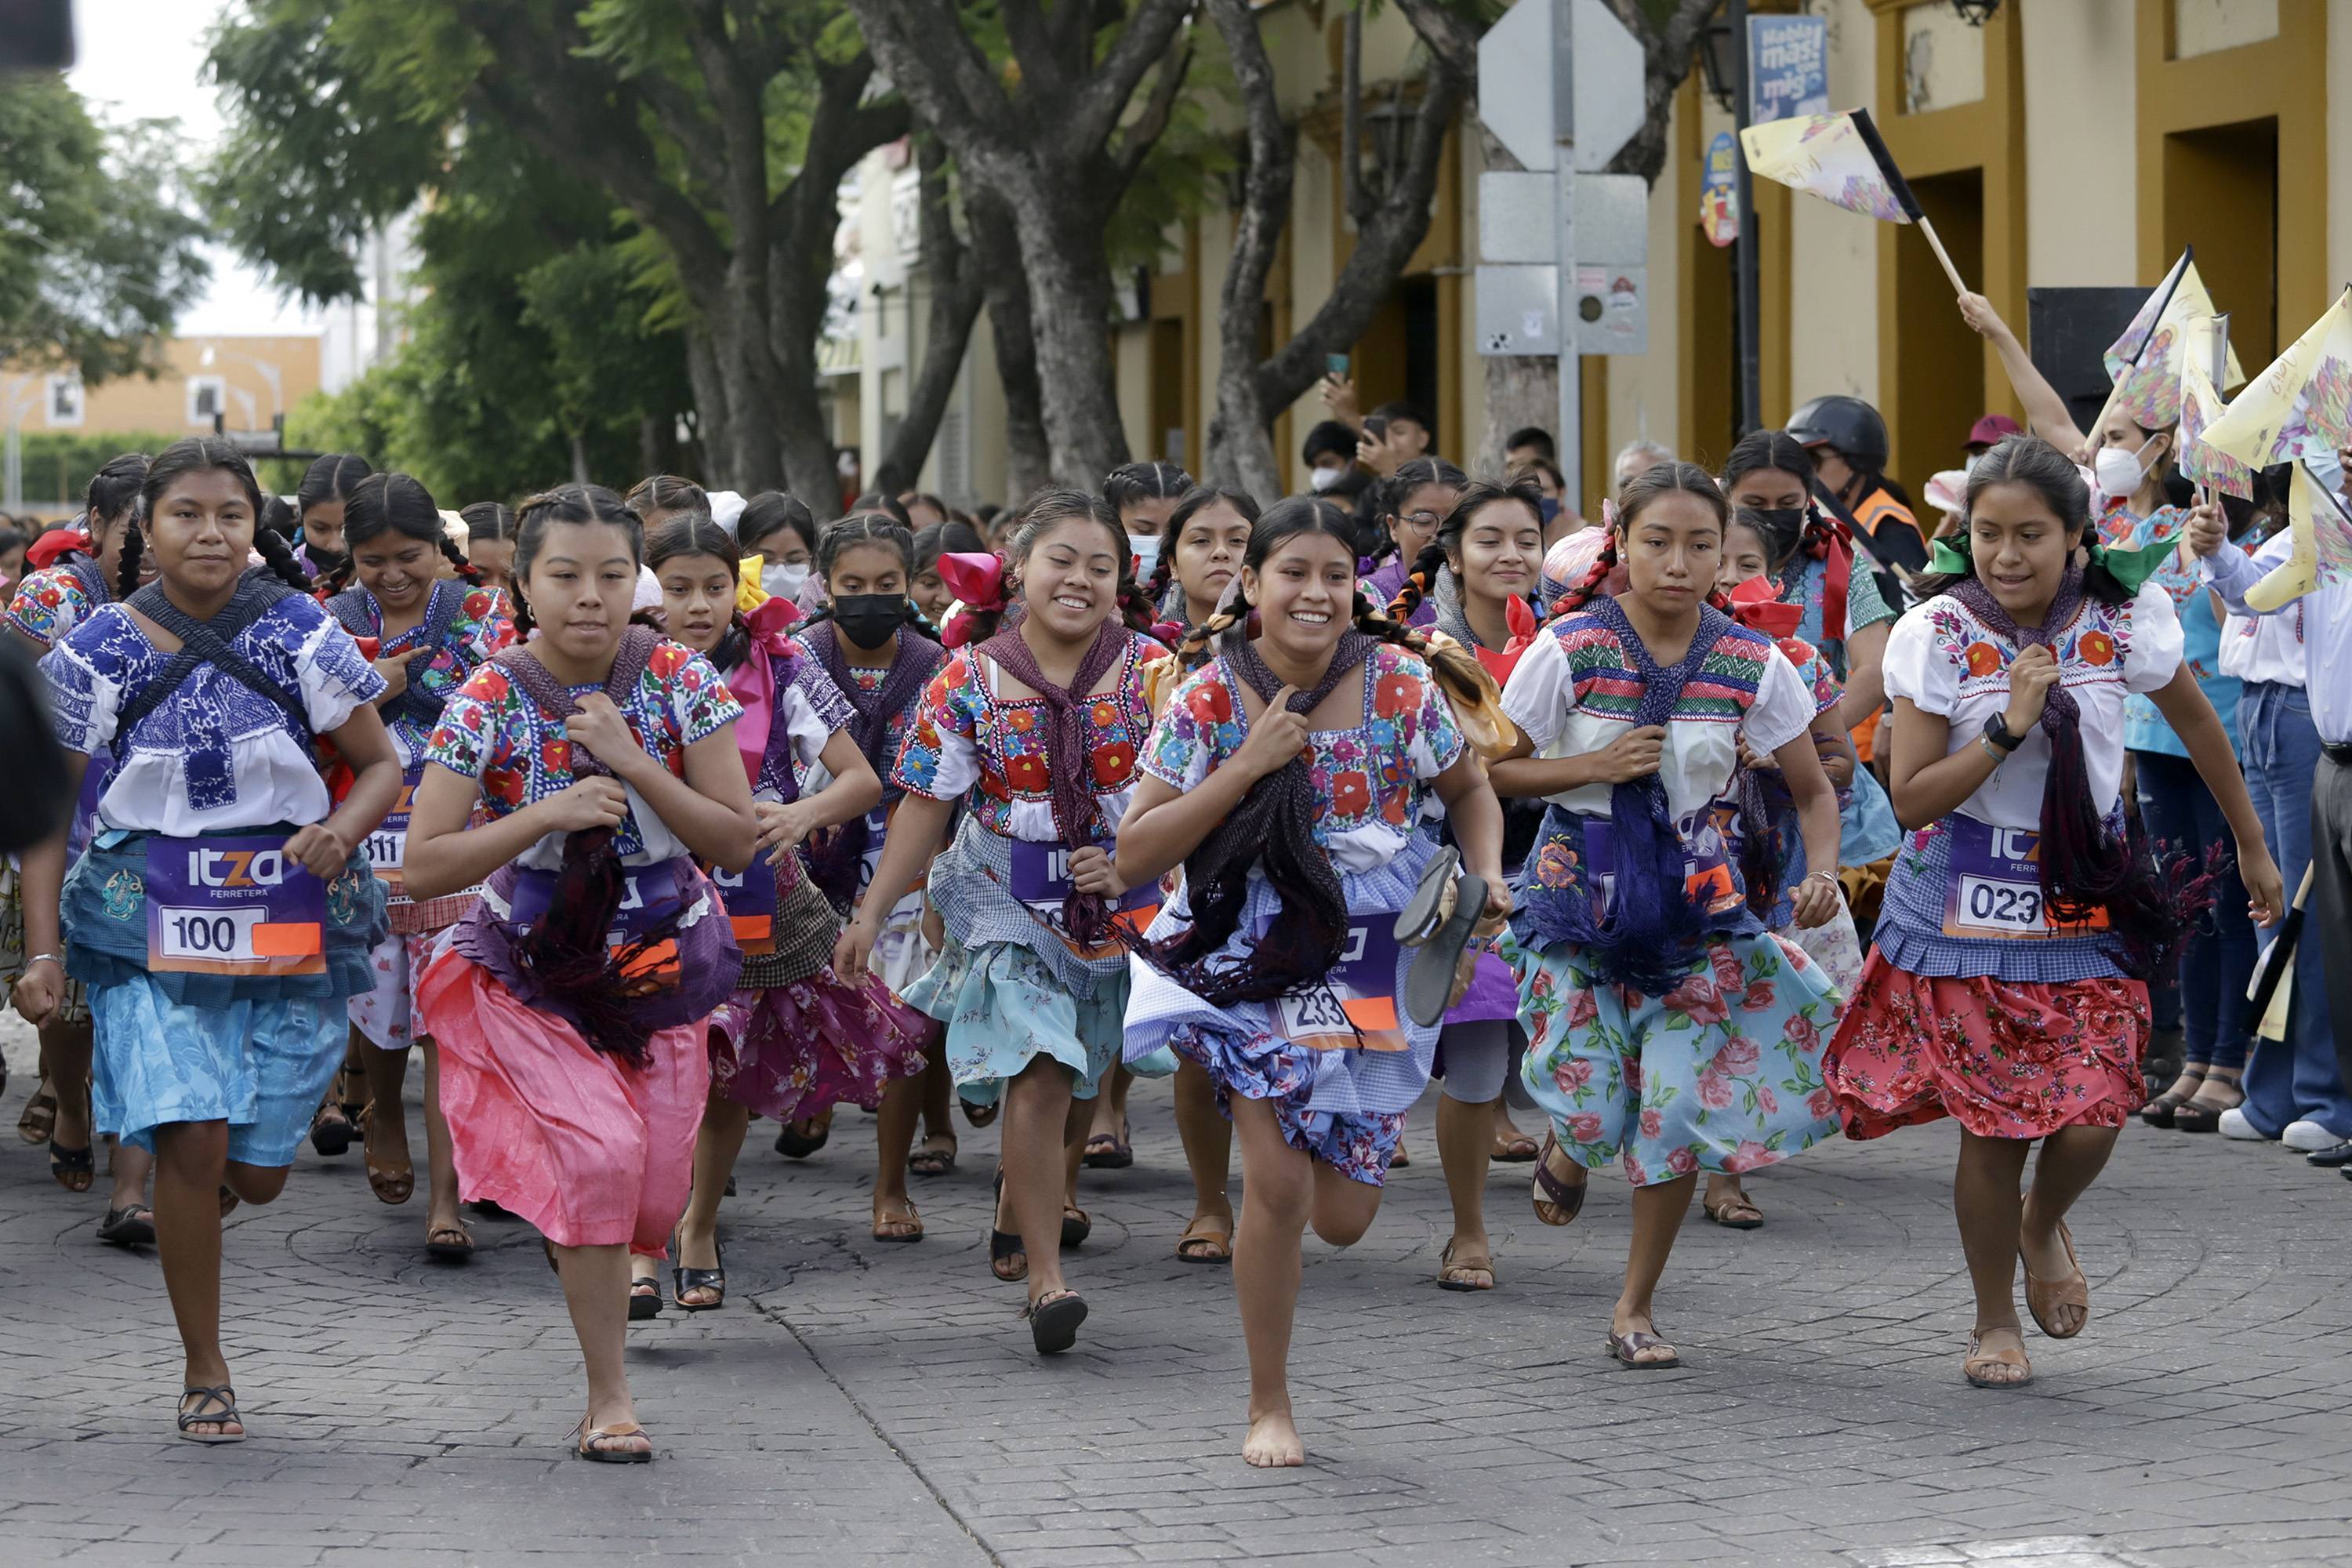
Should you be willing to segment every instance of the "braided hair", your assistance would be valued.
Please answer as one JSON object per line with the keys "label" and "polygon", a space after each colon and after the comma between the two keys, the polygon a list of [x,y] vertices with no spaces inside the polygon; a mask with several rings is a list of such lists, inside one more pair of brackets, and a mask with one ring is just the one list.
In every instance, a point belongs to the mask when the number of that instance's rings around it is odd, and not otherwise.
{"label": "braided hair", "polygon": [[[834,616],[830,580],[835,565],[845,552],[866,544],[894,550],[900,561],[909,594],[921,553],[921,541],[889,513],[879,511],[853,512],[819,529],[814,552],[814,574],[826,584],[827,601],[805,617],[802,628]],[[906,624],[934,642],[940,640],[939,632],[908,597]],[[971,531],[959,525],[941,523],[924,529],[924,534],[939,537],[946,531]],[[940,552],[935,549],[929,559],[935,564]]]}
{"label": "braided hair", "polygon": [[643,479],[626,494],[625,504],[642,519],[659,523],[677,512],[709,512],[709,496],[701,486],[675,475],[660,474]]}
{"label": "braided hair", "polygon": [[515,516],[511,509],[492,500],[478,500],[460,508],[458,515],[467,526],[469,541],[485,542],[513,542],[516,531]]}
{"label": "braided hair", "polygon": [[1531,479],[1520,478],[1503,483],[1482,480],[1465,485],[1454,507],[1441,524],[1432,541],[1412,564],[1404,582],[1387,609],[1388,616],[1409,624],[1423,602],[1436,588],[1439,571],[1459,571],[1453,563],[1462,553],[1462,539],[1478,512],[1491,505],[1508,502],[1523,506],[1540,522],[1542,493]]}
{"label": "braided hair", "polygon": [[[705,513],[687,512],[674,516],[647,532],[643,558],[646,566],[657,573],[667,562],[684,557],[707,557],[726,564],[731,581],[738,569],[738,543],[720,524]],[[751,637],[740,608],[733,608],[728,627],[708,657],[721,672],[732,670],[748,656]]]}
{"label": "braided hair", "polygon": [[142,520],[152,517],[158,505],[175,479],[194,472],[221,471],[231,474],[244,491],[256,521],[253,544],[273,574],[288,585],[307,593],[311,586],[285,538],[257,525],[264,496],[248,458],[231,443],[215,437],[190,437],[172,445],[148,465],[140,489],[138,505],[129,519],[114,591],[117,600],[127,600],[138,587],[144,546]]}
{"label": "braided hair", "polygon": [[429,491],[412,475],[390,472],[373,475],[358,483],[346,500],[345,528],[346,559],[330,574],[329,593],[341,592],[356,574],[356,550],[362,544],[388,533],[433,545],[468,586],[479,586],[483,575],[460,552],[443,526],[438,508]]}
{"label": "braided hair", "polygon": [[519,640],[526,641],[535,623],[522,587],[530,567],[544,544],[548,529],[554,524],[604,524],[622,528],[630,542],[633,563],[643,563],[645,528],[639,514],[608,488],[592,484],[568,483],[522,500],[516,510],[516,546],[511,595],[513,620]]}
{"label": "braided hair", "polygon": [[[144,453],[123,453],[110,459],[92,478],[86,490],[83,527],[90,542],[90,553],[102,563],[106,540],[119,524],[127,530],[121,548],[128,554],[136,531],[142,488],[152,459]],[[137,563],[134,558],[127,582],[136,586]],[[114,595],[119,599],[127,595],[127,590]]]}
{"label": "braided hair", "polygon": [[1111,470],[1103,480],[1102,496],[1124,528],[1127,514],[1131,508],[1145,501],[1182,497],[1195,488],[1195,481],[1179,464],[1166,460],[1129,463]]}
{"label": "braided hair", "polygon": [[1171,604],[1171,588],[1181,594],[1174,581],[1174,559],[1188,524],[1211,508],[1222,505],[1231,509],[1254,529],[1262,515],[1257,500],[1246,491],[1197,485],[1187,492],[1171,513],[1153,573],[1141,590],[1147,601],[1162,613],[1182,618],[1185,606],[1181,596]]}
{"label": "braided hair", "polygon": [[1021,506],[1004,553],[1008,574],[1006,610],[985,612],[966,609],[974,627],[968,642],[977,646],[1011,622],[1013,595],[1018,589],[1018,572],[1041,540],[1064,522],[1077,519],[1088,519],[1102,527],[1112,541],[1112,552],[1118,563],[1115,602],[1123,623],[1131,630],[1149,634],[1157,620],[1132,575],[1132,560],[1127,534],[1110,506],[1103,499],[1076,489],[1050,489],[1034,495]]}
{"label": "braided hair", "polygon": [[[313,510],[320,506],[347,500],[359,482],[374,472],[366,459],[355,454],[331,452],[311,461],[296,492],[297,528],[300,530]],[[339,567],[348,556],[347,548],[339,557],[337,552],[316,548],[304,533],[297,533],[304,549],[320,568]]]}
{"label": "braided hair", "polygon": [[[1275,830],[1279,822],[1311,818],[1311,804],[1282,794],[1307,787],[1302,771],[1286,768],[1259,781],[1186,861],[1185,878],[1193,920],[1190,928],[1155,948],[1154,958],[1171,971],[1196,971],[1233,936],[1246,902],[1248,870],[1259,867],[1282,903],[1282,916],[1252,954],[1246,975],[1197,976],[1240,1000],[1270,998],[1328,973],[1347,931],[1347,911],[1336,869],[1310,835]],[[1243,568],[1218,610],[1183,639],[1187,664],[1202,663],[1213,651],[1234,658],[1245,651],[1251,611],[1244,581],[1258,576],[1279,546],[1303,533],[1319,533],[1339,542],[1352,563],[1355,529],[1346,510],[1320,496],[1295,496],[1268,507],[1253,528]],[[1415,654],[1447,690],[1478,690],[1486,679],[1471,653],[1454,647],[1433,654],[1422,635],[1381,613],[1359,586],[1352,595],[1353,629]]]}

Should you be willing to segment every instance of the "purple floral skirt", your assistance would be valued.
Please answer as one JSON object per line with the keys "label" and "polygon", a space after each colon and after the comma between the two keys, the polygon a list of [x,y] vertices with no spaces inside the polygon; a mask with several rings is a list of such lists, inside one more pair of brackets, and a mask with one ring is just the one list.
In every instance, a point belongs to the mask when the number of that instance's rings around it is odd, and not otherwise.
{"label": "purple floral skirt", "polygon": [[735,989],[711,1016],[708,1032],[713,1085],[725,1097],[765,1117],[786,1121],[814,1116],[845,1101],[875,1110],[890,1080],[922,1072],[931,1021],[898,1000],[879,980],[869,978],[856,986],[841,984],[829,964],[803,980],[764,989]]}

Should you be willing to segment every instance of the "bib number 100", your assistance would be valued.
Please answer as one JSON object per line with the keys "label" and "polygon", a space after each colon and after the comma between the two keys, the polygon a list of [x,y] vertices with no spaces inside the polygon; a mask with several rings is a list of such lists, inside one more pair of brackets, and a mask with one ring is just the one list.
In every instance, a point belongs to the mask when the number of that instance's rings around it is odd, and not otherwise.
{"label": "bib number 100", "polygon": [[194,958],[234,961],[256,959],[254,930],[267,919],[267,910],[258,907],[241,910],[186,910],[167,908],[160,911],[161,956],[167,958]]}

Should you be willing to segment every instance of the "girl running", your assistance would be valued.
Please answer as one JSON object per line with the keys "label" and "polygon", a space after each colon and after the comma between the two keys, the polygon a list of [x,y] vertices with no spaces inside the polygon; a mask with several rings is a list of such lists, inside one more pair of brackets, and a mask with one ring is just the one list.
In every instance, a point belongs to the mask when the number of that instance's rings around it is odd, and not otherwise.
{"label": "girl running", "polygon": [[479,585],[505,592],[511,588],[515,531],[513,513],[509,508],[493,501],[476,501],[461,509],[459,515],[467,526],[466,557],[478,574]]}
{"label": "girl running", "polygon": [[[263,498],[247,459],[227,443],[204,437],[174,443],[150,466],[141,489],[142,516],[127,524],[113,602],[95,607],[45,658],[58,734],[78,781],[89,755],[111,743],[117,763],[98,805],[94,837],[68,878],[63,832],[25,858],[28,961],[16,1003],[37,1026],[50,1020],[63,998],[58,901],[73,975],[86,984],[97,1031],[93,1096],[97,1127],[154,1152],[156,1237],[184,1354],[177,1433],[203,1443],[239,1441],[247,1433],[219,1338],[221,1218],[237,1202],[268,1203],[280,1192],[305,1125],[344,1047],[346,1000],[368,986],[367,950],[383,936],[383,894],[357,847],[394,801],[400,769],[373,701],[384,685],[351,639],[304,590],[306,580],[281,540],[254,528]],[[312,749],[327,736],[356,775],[344,802],[333,810]],[[142,563],[152,552],[158,581],[138,588]],[[247,570],[257,542],[269,569]]]}
{"label": "girl running", "polygon": [[[816,559],[827,606],[797,632],[796,644],[844,697],[850,709],[846,732],[856,753],[879,780],[877,797],[865,811],[813,844],[809,857],[819,886],[838,910],[858,906],[882,855],[887,824],[904,790],[891,779],[893,764],[930,679],[947,660],[945,652],[908,606],[910,569],[919,563],[910,535],[885,512],[863,512],[832,522],[822,532]],[[883,1242],[919,1240],[924,1228],[907,1192],[907,1173],[943,1174],[954,1165],[959,1146],[950,1118],[951,1088],[939,1022],[920,1013],[893,1011],[892,1019],[913,1032],[922,1055],[874,1079],[882,1095],[873,1236]],[[924,899],[919,884],[884,914],[875,971],[893,997],[903,993],[929,968],[937,952],[923,935]],[[811,1152],[823,1142],[833,1114],[829,1106],[809,1123],[786,1125],[778,1139],[781,1152]],[[922,1147],[910,1153],[919,1111],[929,1131]]]}
{"label": "girl running", "polygon": [[[1740,627],[1707,601],[1718,576],[1728,516],[1714,479],[1692,464],[1661,463],[1630,480],[1605,520],[1610,533],[1596,561],[1514,669],[1501,704],[1537,754],[1495,764],[1497,792],[1550,800],[1516,918],[1522,1014],[1530,1041],[1521,1078],[1553,1123],[1536,1169],[1535,1212],[1547,1225],[1568,1225],[1582,1206],[1590,1170],[1618,1160],[1634,1190],[1632,1245],[1606,1342],[1612,1359],[1637,1369],[1678,1365],[1678,1352],[1658,1331],[1653,1300],[1700,1172],[1739,1173],[1780,1161],[1818,1141],[1835,1125],[1818,1087],[1820,1032],[1832,1016],[1832,989],[1802,951],[1770,935],[1750,903],[1751,888],[1768,907],[1781,878],[1768,832],[1746,830],[1765,814],[1740,748],[1780,767],[1801,823],[1809,871],[1792,892],[1797,923],[1816,926],[1836,909],[1837,802],[1810,740],[1815,697],[1771,639]],[[1734,802],[1743,830],[1730,854],[1718,814]]]}
{"label": "girl running", "polygon": [[[2137,553],[2089,545],[2087,566],[2075,559],[2090,523],[2090,497],[2074,465],[2047,442],[2020,435],[1995,445],[1971,470],[1962,531],[1937,542],[1932,597],[1903,616],[1887,646],[1887,685],[1895,700],[1892,791],[1910,840],[1896,860],[1864,979],[1823,1063],[1847,1135],[1862,1140],[1949,1115],[1962,1126],[1954,1204],[1977,1303],[1963,1375],[1978,1387],[2021,1387],[2032,1376],[2015,1309],[2015,1268],[2022,1262],[2028,1310],[2051,1338],[2075,1336],[2089,1318],[2089,1291],[2064,1217],[2103,1167],[2124,1120],[2147,1098],[2140,1071],[2151,1026],[2147,980],[2167,965],[2212,885],[2184,856],[2160,868],[2139,836],[2125,837],[2119,808],[2127,693],[2152,696],[2229,818],[2254,918],[2272,924],[2284,907],[2281,884],[2222,727],[2182,658],[2182,630],[2166,589],[2147,580],[2173,542]],[[2019,1197],[2028,1149],[2043,1142],[2029,1192]]]}
{"label": "girl running", "polygon": [[[692,514],[673,520],[652,536],[646,558],[663,586],[666,626],[674,638],[713,662],[745,710],[735,735],[761,826],[760,856],[743,875],[719,878],[745,959],[741,985],[710,1021],[712,1085],[697,1146],[693,1194],[679,1229],[674,1299],[688,1311],[715,1309],[724,1301],[723,1255],[717,1237],[719,1207],[753,1111],[785,1123],[845,1100],[877,1109],[890,1081],[921,1072],[925,1019],[899,1005],[877,978],[843,983],[829,967],[840,918],[808,876],[801,847],[814,832],[859,818],[881,799],[881,786],[848,727],[854,712],[829,676],[789,640],[784,630],[796,617],[789,602],[762,595],[748,615],[738,608],[744,585],[734,541],[714,521]],[[884,1151],[883,1174],[895,1173],[903,1208],[905,1150]],[[877,1181],[876,1229],[879,1239],[885,1205]]]}
{"label": "girl running", "polygon": [[[149,461],[145,454],[112,458],[93,478],[86,492],[82,538],[19,584],[7,606],[6,624],[13,637],[38,659],[100,605],[110,603]],[[90,1128],[91,1022],[85,988],[68,976],[52,1020],[39,1030],[41,1079],[19,1121],[19,1135],[29,1143],[48,1142],[52,1177],[69,1192],[87,1192],[96,1180],[95,1142]],[[118,1143],[113,1158],[111,1195],[99,1228],[100,1239],[118,1245],[144,1245],[154,1240],[153,1214],[145,1198],[152,1156],[143,1148]],[[11,869],[0,889],[0,978],[12,986],[24,974],[26,952],[21,877]],[[69,856],[78,857],[89,839],[95,805],[111,770],[110,752],[100,747],[86,770],[68,837]],[[152,559],[142,554],[141,583],[154,577]]]}
{"label": "girl running", "polygon": [[629,620],[643,552],[639,520],[608,489],[572,484],[526,501],[518,511],[516,629],[541,635],[501,652],[448,700],[428,743],[403,868],[410,897],[429,900],[484,882],[483,897],[436,952],[418,986],[419,1022],[443,1048],[442,1095],[463,1188],[534,1223],[546,1237],[584,1359],[589,1392],[575,1450],[582,1458],[626,1463],[651,1459],[622,1367],[632,1253],[659,1258],[685,1205],[709,1078],[707,1022],[735,985],[742,963],[719,898],[695,858],[740,874],[752,860],[758,826],[733,731],[741,710],[705,658]]}
{"label": "girl running", "polygon": [[[904,993],[908,1003],[946,1024],[949,1068],[959,1087],[1007,1085],[999,1205],[991,1237],[992,1270],[1008,1282],[1026,1278],[1033,1342],[1041,1354],[1068,1350],[1088,1309],[1062,1276],[1059,1247],[1083,1243],[1092,1221],[1066,1200],[1100,1083],[1118,1057],[1129,981],[1117,922],[1150,900],[1150,889],[1132,896],[1113,868],[1108,848],[1134,787],[1133,770],[1150,729],[1142,671],[1166,651],[1122,620],[1122,609],[1146,619],[1129,575],[1126,533],[1098,498],[1057,490],[1033,500],[1010,551],[1024,614],[952,657],[929,685],[895,768],[902,790],[878,868],[835,954],[837,973],[857,974],[874,952],[889,912],[929,863],[929,898],[944,921],[946,941],[937,963]],[[959,801],[967,810],[951,846],[938,850]]]}
{"label": "girl running", "polygon": [[[474,1245],[458,1215],[460,1199],[438,1088],[440,1053],[431,1037],[415,1027],[414,989],[439,934],[472,910],[475,889],[421,902],[408,898],[401,880],[405,836],[415,791],[424,775],[426,745],[448,700],[515,637],[505,595],[478,584],[478,574],[446,535],[433,499],[418,480],[405,474],[378,474],[359,481],[345,501],[343,538],[357,584],[326,600],[328,611],[368,649],[387,687],[376,705],[393,738],[404,780],[399,804],[365,842],[371,866],[388,887],[391,933],[372,955],[373,987],[350,1003],[352,1046],[362,1051],[370,1100],[362,1122],[368,1178],[373,1194],[385,1204],[404,1204],[415,1188],[403,1093],[411,1045],[421,1047],[425,1068],[425,1105],[429,1177],[425,1252],[437,1261],[464,1262]],[[457,569],[455,580],[438,574],[445,563]]]}
{"label": "girl running", "polygon": [[[1149,931],[1157,945],[1137,956],[1125,1043],[1131,1058],[1168,1047],[1206,1069],[1242,1142],[1245,1199],[1234,1259],[1235,1285],[1252,1372],[1244,1459],[1257,1467],[1303,1464],[1286,1377],[1306,1226],[1336,1246],[1358,1240],[1372,1219],[1406,1110],[1426,1086],[1438,1033],[1406,1016],[1412,954],[1396,942],[1399,919],[1441,852],[1413,829],[1433,790],[1459,834],[1470,868],[1451,942],[1456,954],[1473,919],[1501,920],[1510,903],[1500,872],[1500,814],[1430,668],[1402,627],[1375,615],[1358,592],[1352,524],[1331,502],[1297,497],[1271,507],[1254,529],[1235,595],[1189,645],[1215,656],[1180,685],[1151,737],[1112,881],[1141,884],[1182,862],[1186,884]],[[1436,978],[1440,1013],[1456,969],[1449,954]],[[1262,631],[1255,641],[1243,629],[1255,610]]]}
{"label": "girl running", "polygon": [[316,579],[348,571],[348,552],[343,537],[346,501],[360,481],[374,472],[366,459],[354,454],[325,454],[311,462],[297,489],[297,558],[309,578]]}

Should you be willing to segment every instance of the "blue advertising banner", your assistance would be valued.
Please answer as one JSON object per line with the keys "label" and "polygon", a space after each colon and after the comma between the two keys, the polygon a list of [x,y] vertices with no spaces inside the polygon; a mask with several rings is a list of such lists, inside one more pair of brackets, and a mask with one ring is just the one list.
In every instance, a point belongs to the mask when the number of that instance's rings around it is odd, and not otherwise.
{"label": "blue advertising banner", "polygon": [[1750,123],[1759,123],[1793,117],[1827,113],[1830,110],[1827,68],[1827,20],[1823,17],[1799,16],[1754,16],[1748,21]]}

